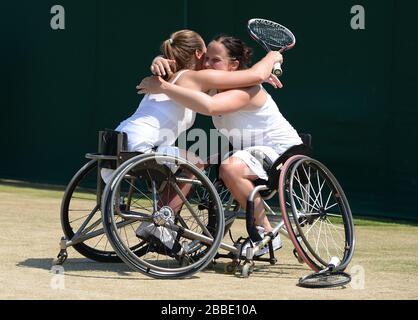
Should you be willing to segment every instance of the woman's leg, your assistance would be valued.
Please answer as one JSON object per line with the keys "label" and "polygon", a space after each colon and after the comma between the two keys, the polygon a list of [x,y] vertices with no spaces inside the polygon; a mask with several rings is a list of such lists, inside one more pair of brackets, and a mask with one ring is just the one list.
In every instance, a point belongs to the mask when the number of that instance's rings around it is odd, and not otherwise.
{"label": "woman's leg", "polygon": [[[247,201],[249,194],[254,190],[254,185],[252,181],[259,178],[253,174],[245,163],[240,158],[232,157],[222,162],[220,168],[220,177],[223,181],[225,185],[231,192],[234,197],[240,204],[242,208],[246,208]],[[267,218],[261,197],[258,193],[253,201],[255,206],[254,211],[255,223],[264,228],[264,232],[268,232],[272,231],[271,225]]]}
{"label": "woman's leg", "polygon": [[[162,207],[163,205],[167,205],[173,210],[174,214],[176,214],[181,211],[183,205],[183,201],[171,185],[168,185],[163,191],[161,195],[160,201],[157,207]],[[180,150],[180,157],[186,159],[200,169],[204,169],[204,164],[202,160],[197,156],[184,150]],[[186,198],[191,189],[192,185],[191,183],[179,183],[178,186],[181,191]],[[183,178],[193,179],[195,175],[189,173]]]}

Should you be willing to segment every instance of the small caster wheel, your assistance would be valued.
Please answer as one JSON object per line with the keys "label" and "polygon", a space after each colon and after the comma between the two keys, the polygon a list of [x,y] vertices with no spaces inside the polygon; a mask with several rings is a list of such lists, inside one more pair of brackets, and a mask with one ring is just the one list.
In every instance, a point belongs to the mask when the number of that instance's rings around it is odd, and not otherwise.
{"label": "small caster wheel", "polygon": [[246,262],[243,266],[241,271],[243,279],[244,278],[248,278],[253,271],[254,269],[254,263],[252,262]]}
{"label": "small caster wheel", "polygon": [[269,261],[270,263],[270,265],[275,265],[277,262],[277,258],[274,258]]}
{"label": "small caster wheel", "polygon": [[237,270],[237,264],[234,262],[230,262],[232,263],[227,263],[224,267],[224,273],[227,274],[235,274]]}
{"label": "small caster wheel", "polygon": [[294,249],[293,252],[294,255],[300,264],[303,264],[304,262],[304,261],[299,255],[296,249]]}
{"label": "small caster wheel", "polygon": [[66,260],[67,260],[68,256],[67,251],[65,250],[61,250],[56,259],[53,260],[53,265],[63,265]]}

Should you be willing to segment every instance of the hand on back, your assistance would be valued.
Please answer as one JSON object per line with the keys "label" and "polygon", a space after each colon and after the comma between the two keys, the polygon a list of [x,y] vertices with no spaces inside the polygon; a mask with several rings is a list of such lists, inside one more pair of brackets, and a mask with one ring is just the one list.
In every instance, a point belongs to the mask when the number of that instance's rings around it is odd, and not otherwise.
{"label": "hand on back", "polygon": [[161,76],[172,75],[173,71],[171,67],[176,65],[176,61],[172,60],[166,59],[160,56],[159,56],[154,59],[150,68],[152,74],[156,76]]}

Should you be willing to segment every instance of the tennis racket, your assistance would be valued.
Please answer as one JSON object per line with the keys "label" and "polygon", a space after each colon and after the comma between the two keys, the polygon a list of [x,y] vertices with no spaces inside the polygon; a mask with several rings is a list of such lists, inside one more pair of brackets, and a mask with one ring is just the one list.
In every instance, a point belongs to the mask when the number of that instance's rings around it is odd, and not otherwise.
{"label": "tennis racket", "polygon": [[[248,21],[248,31],[251,37],[264,48],[267,52],[272,51],[279,51],[283,52],[290,49],[294,47],[296,43],[296,38],[290,30],[283,26],[275,22],[263,19],[256,18]],[[284,73],[279,62],[273,67],[273,74],[279,77]]]}
{"label": "tennis racket", "polygon": [[339,259],[333,256],[327,267],[320,271],[306,276],[299,279],[299,286],[307,288],[326,288],[344,286],[351,282],[351,276],[343,271],[339,271],[337,267],[339,263]]}

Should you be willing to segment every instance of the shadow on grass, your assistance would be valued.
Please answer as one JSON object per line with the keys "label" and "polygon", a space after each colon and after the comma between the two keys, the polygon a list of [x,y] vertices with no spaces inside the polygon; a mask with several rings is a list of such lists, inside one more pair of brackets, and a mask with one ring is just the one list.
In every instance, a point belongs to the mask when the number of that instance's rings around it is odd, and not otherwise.
{"label": "shadow on grass", "polygon": [[[62,266],[66,272],[81,271],[89,271],[112,272],[116,272],[122,276],[129,276],[131,271],[128,266],[122,263],[101,263],[90,260],[86,258],[69,258]],[[49,258],[31,258],[18,263],[16,267],[25,267],[45,270],[50,271],[53,266],[53,259]]]}
{"label": "shadow on grass", "polygon": [[[100,263],[84,258],[69,258],[62,266],[64,269],[65,276],[87,278],[108,279],[131,280],[155,280],[151,277],[143,276],[140,272],[132,271],[125,263]],[[30,258],[18,263],[16,267],[40,269],[51,272],[53,265],[53,259],[49,258]],[[96,272],[105,272],[110,273],[107,275],[99,274],[94,274]],[[194,275],[186,279],[185,280],[200,278]],[[83,273],[85,272],[92,272],[93,274]],[[178,281],[183,279],[174,279]],[[84,272],[82,273],[76,273],[78,272]],[[117,273],[117,276],[113,275]]]}
{"label": "shadow on grass", "polygon": [[[278,263],[275,265],[271,265],[265,262],[255,261],[254,271],[250,275],[251,278],[264,278],[287,279],[296,279],[295,273],[299,273],[304,270],[306,274],[310,272],[307,267],[300,264],[286,264]],[[210,264],[201,272],[214,273],[226,276],[234,276],[240,278],[242,278],[241,272],[243,263],[241,263],[234,273],[228,273],[225,271],[226,265],[230,262],[221,262],[217,261],[216,264]]]}

